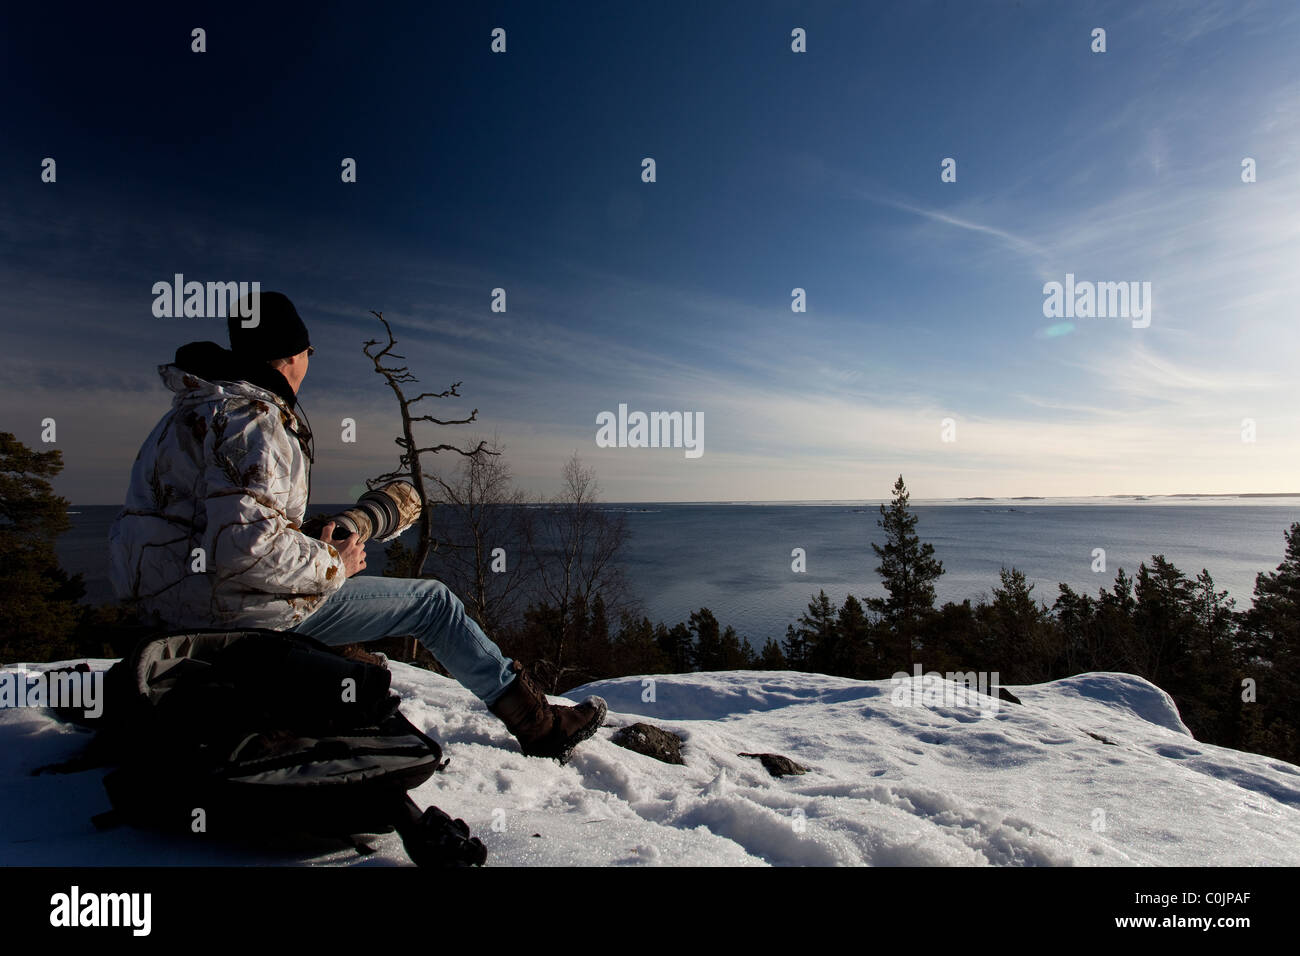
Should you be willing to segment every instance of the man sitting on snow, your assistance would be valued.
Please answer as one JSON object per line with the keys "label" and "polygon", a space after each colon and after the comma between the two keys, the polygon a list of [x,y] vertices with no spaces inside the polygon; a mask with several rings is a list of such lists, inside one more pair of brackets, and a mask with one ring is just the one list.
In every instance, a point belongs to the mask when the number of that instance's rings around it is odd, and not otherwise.
{"label": "man sitting on snow", "polygon": [[230,351],[212,342],[190,343],[177,350],[175,363],[158,367],[163,381],[175,394],[172,407],[148,436],[134,463],[126,502],[109,531],[111,578],[118,597],[131,602],[155,624],[169,629],[257,627],[295,631],[332,646],[412,633],[460,683],[476,694],[518,739],[524,754],[567,760],[575,745],[596,733],[606,713],[605,701],[595,696],[576,706],[555,706],[534,686],[517,661],[507,660],[445,585],[436,580],[354,575],[367,566],[363,544],[353,535],[333,542],[334,523],[326,524],[319,539],[301,533],[308,497],[312,439],[296,402],[313,351],[306,327],[287,296],[266,291],[253,306],[254,327],[244,328],[238,310],[228,320]]}

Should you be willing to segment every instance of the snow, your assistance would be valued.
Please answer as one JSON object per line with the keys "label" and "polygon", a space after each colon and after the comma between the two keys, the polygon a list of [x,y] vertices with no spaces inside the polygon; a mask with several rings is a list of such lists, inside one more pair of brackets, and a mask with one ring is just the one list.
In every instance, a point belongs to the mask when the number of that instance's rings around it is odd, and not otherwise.
{"label": "snow", "polygon": [[[1040,685],[1009,688],[1024,706],[982,698],[916,707],[898,703],[890,680],[863,682],[816,674],[754,671],[618,678],[568,691],[572,702],[594,692],[610,702],[606,726],[562,767],[554,761],[524,757],[502,725],[458,682],[393,662],[393,688],[404,697],[403,712],[441,742],[451,764],[412,795],[465,819],[488,847],[490,865],[960,865],[1300,865],[1300,768],[1266,757],[1201,743],[1192,738],[1168,695],[1139,677],[1097,672]],[[176,838],[127,828],[96,832],[89,818],[109,808],[101,783],[105,770],[31,776],[33,768],[73,757],[89,735],[40,709],[0,709],[0,865],[251,865],[372,866],[409,865],[395,833],[373,838],[376,853],[364,858],[351,849],[227,845],[200,836]],[[640,720],[681,735],[686,766],[667,765],[616,746],[609,739],[618,728]],[[811,769],[804,775],[773,779],[758,761],[738,753],[780,753]],[[39,670],[52,665],[15,665],[0,670]]]}

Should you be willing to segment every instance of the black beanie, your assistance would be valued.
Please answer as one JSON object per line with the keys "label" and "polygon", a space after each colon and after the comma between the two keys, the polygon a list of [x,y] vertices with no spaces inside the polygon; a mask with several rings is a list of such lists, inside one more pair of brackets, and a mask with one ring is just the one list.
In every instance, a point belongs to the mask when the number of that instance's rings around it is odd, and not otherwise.
{"label": "black beanie", "polygon": [[[252,294],[241,302],[235,313],[228,318],[228,326],[231,351],[247,359],[268,360],[292,357],[307,349],[310,345],[307,329],[292,303],[283,293],[269,291]],[[256,326],[245,328],[242,323],[249,320],[239,314],[250,312],[250,304],[257,306],[252,312],[259,319]]]}

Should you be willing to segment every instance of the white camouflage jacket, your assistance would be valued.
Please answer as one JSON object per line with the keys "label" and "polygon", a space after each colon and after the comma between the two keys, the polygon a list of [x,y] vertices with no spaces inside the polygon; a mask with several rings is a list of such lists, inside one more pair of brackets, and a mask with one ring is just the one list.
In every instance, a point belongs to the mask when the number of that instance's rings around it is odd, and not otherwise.
{"label": "white camouflage jacket", "polygon": [[173,629],[196,627],[263,627],[283,630],[302,621],[343,585],[347,576],[338,552],[331,545],[300,533],[308,497],[307,460],[299,440],[285,429],[301,428],[290,402],[272,390],[246,381],[206,380],[173,364],[158,366],[164,383],[176,393],[172,407],[149,435],[135,461],[125,505],[109,530],[111,580],[118,597],[135,605],[155,623]]}

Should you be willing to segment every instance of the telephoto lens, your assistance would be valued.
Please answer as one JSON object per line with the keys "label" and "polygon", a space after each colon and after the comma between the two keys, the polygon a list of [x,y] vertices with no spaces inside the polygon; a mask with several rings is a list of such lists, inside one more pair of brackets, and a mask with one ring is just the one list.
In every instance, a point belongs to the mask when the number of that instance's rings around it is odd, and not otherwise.
{"label": "telephoto lens", "polygon": [[399,479],[363,494],[353,508],[332,516],[318,516],[307,520],[302,527],[303,533],[318,537],[326,522],[335,521],[333,540],[341,540],[355,533],[361,543],[371,539],[383,542],[393,539],[415,523],[421,512],[421,501],[411,482]]}

